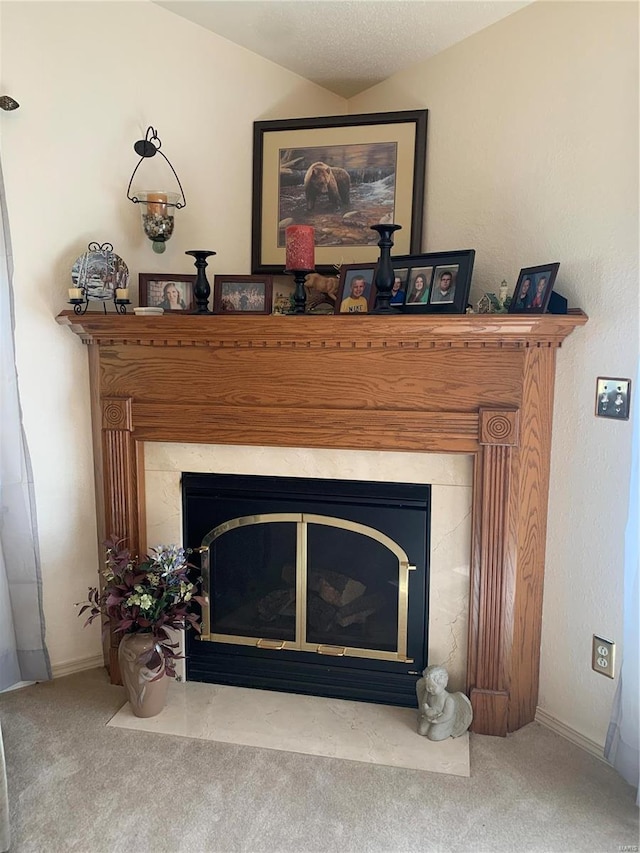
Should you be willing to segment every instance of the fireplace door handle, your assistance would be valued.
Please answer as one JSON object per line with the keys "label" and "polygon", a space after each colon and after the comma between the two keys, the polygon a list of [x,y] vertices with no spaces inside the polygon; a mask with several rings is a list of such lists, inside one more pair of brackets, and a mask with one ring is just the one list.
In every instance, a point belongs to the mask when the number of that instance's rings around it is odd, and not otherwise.
{"label": "fireplace door handle", "polygon": [[284,649],[285,641],[272,640],[261,638],[256,643],[256,647],[263,649],[275,650],[279,650]]}
{"label": "fireplace door handle", "polygon": [[322,654],[334,656],[344,656],[346,652],[346,647],[339,647],[328,645],[318,645],[317,650],[317,654]]}

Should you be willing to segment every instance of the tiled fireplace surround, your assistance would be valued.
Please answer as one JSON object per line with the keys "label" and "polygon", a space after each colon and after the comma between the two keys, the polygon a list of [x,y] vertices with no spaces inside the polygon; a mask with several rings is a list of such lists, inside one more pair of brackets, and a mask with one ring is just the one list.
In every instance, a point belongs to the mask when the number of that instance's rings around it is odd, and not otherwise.
{"label": "tiled fireplace surround", "polygon": [[[263,317],[168,315],[159,318],[63,312],[57,319],[88,343],[99,539],[109,532],[128,539],[134,550],[146,548],[147,524],[155,541],[178,538],[177,482],[183,469],[326,476],[342,479],[386,479],[433,483],[432,576],[430,659],[446,662],[457,681],[465,670],[465,687],[474,707],[473,731],[504,736],[533,720],[537,701],[540,633],[555,354],[562,341],[588,318],[579,310],[564,316],[530,315]],[[117,646],[114,641],[104,652],[113,677],[117,678]],[[465,591],[470,596],[466,631],[464,625]],[[468,633],[466,661],[459,647]],[[170,504],[158,499],[170,493]],[[465,574],[469,551],[469,583]]]}
{"label": "tiled fireplace surround", "polygon": [[432,484],[429,617],[429,662],[445,664],[449,672],[451,689],[461,690],[465,687],[472,487],[472,460],[470,456],[364,451],[161,443],[149,443],[145,446],[146,530],[148,546],[182,541],[181,472],[212,472],[230,474],[255,474],[268,476],[324,478],[387,482],[423,483]]}

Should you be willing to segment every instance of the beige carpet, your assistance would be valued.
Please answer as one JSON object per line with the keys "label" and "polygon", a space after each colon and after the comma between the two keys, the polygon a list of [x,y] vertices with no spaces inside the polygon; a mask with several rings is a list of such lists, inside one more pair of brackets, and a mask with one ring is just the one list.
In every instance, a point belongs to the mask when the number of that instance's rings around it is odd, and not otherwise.
{"label": "beige carpet", "polygon": [[417,711],[398,707],[196,682],[177,684],[172,682],[169,687],[167,705],[159,715],[151,718],[135,717],[127,703],[109,722],[109,726],[272,749],[469,777],[469,734],[434,743],[416,734]]}
{"label": "beige carpet", "polygon": [[94,670],[0,696],[0,709],[7,766],[13,853],[336,853],[511,853],[516,850],[549,853],[616,853],[626,845],[638,845],[638,816],[634,791],[607,765],[535,722],[505,739],[470,736],[472,776],[468,778],[189,738],[132,731],[106,725],[124,703],[123,688],[109,686],[104,670]]}

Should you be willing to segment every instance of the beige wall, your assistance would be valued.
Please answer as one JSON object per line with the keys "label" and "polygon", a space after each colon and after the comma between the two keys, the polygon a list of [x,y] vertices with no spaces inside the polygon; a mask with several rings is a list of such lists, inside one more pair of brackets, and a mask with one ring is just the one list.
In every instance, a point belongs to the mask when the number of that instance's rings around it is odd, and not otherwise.
{"label": "beige wall", "polygon": [[[630,459],[631,424],[593,417],[596,376],[634,377],[638,356],[638,4],[609,2],[541,3],[531,5],[435,57],[393,77],[349,102],[349,113],[425,107],[429,109],[427,181],[423,248],[428,251],[476,248],[473,301],[485,290],[496,290],[503,278],[514,284],[520,268],[556,260],[561,262],[556,288],[591,317],[587,326],[573,335],[558,354],[539,705],[543,710],[599,744],[604,742],[615,684],[590,670],[591,634],[600,633],[621,643],[623,552]],[[637,389],[633,405],[640,405]]]}
{"label": "beige wall", "polygon": [[[345,113],[346,101],[149,2],[2,3],[2,91],[10,92],[22,105],[18,112],[2,114],[2,154],[15,261],[16,328],[19,376],[26,430],[33,463],[41,547],[48,648],[55,668],[100,652],[99,630],[82,629],[73,608],[96,578],[97,553],[86,350],[75,336],[56,324],[54,318],[65,306],[71,266],[91,240],[110,241],[128,264],[134,284],[140,271],[194,272],[192,259],[183,253],[189,248],[212,248],[219,254],[210,263],[209,272],[250,272],[252,132],[255,119]],[[125,198],[128,181],[138,160],[132,148],[150,124],[157,128],[165,151],[181,178],[188,206],[176,215],[176,230],[163,256],[155,255],[140,226],[138,209]]]}

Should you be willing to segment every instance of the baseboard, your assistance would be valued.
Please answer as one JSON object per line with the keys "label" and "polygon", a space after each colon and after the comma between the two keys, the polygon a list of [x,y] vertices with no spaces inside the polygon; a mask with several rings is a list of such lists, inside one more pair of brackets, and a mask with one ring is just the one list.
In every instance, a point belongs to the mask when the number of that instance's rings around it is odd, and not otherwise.
{"label": "baseboard", "polygon": [[535,720],[596,757],[605,763],[608,763],[604,757],[603,750],[603,746],[585,736],[550,714],[537,706]]}
{"label": "baseboard", "polygon": [[89,656],[91,657],[80,658],[58,664],[52,665],[52,677],[55,679],[79,672],[104,666],[103,654]]}

